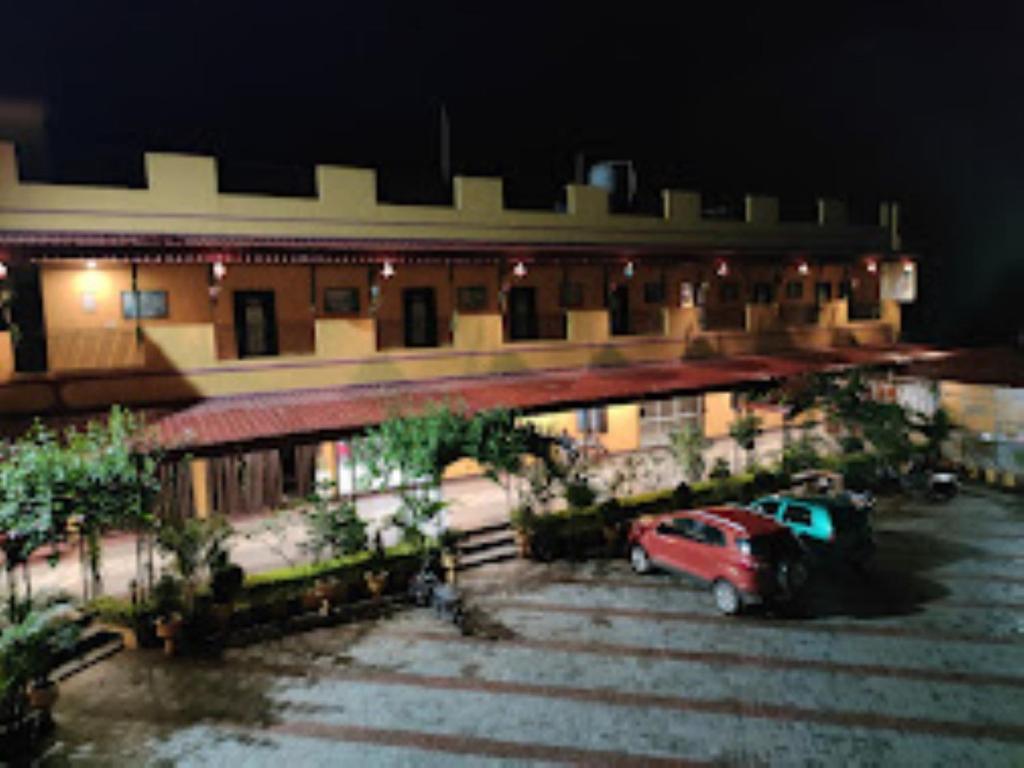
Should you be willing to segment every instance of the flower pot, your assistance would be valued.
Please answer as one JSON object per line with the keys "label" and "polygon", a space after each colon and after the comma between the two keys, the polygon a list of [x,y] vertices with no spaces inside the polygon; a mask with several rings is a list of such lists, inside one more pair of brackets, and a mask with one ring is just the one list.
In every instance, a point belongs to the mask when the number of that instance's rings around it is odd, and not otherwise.
{"label": "flower pot", "polygon": [[383,593],[387,583],[388,575],[388,571],[383,570],[378,572],[368,571],[364,572],[364,578],[371,597],[375,599],[380,597]]}
{"label": "flower pot", "polygon": [[183,621],[180,615],[175,615],[171,617],[161,617],[157,619],[155,627],[157,637],[163,640],[165,655],[172,655],[175,653],[177,641],[183,625]]}
{"label": "flower pot", "polygon": [[38,710],[51,710],[55,704],[59,696],[59,689],[57,684],[48,680],[34,683],[29,687],[28,694],[28,701],[30,708]]}
{"label": "flower pot", "polygon": [[529,558],[531,554],[531,545],[530,536],[523,530],[516,529],[514,532],[514,538],[519,558]]}

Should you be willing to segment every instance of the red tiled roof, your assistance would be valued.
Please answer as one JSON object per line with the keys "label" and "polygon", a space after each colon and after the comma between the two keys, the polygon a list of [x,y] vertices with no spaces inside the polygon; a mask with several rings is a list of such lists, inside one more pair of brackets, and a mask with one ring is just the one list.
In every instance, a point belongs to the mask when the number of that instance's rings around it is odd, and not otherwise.
{"label": "red tiled roof", "polygon": [[674,392],[697,391],[781,378],[796,374],[869,364],[905,364],[928,352],[920,347],[897,346],[882,348],[846,348],[765,356],[746,356],[608,368],[591,368],[516,374],[292,391],[212,398],[162,418],[154,424],[155,439],[168,449],[193,450],[252,443],[285,437],[316,436],[357,430],[383,421],[397,409],[414,408],[436,401],[448,401],[474,411],[503,407],[534,411],[576,406],[587,403],[618,402]]}
{"label": "red tiled roof", "polygon": [[953,350],[939,359],[927,359],[916,362],[908,368],[907,373],[935,380],[944,380],[975,384],[988,384],[1019,388],[1024,386],[1024,350],[1004,347]]}

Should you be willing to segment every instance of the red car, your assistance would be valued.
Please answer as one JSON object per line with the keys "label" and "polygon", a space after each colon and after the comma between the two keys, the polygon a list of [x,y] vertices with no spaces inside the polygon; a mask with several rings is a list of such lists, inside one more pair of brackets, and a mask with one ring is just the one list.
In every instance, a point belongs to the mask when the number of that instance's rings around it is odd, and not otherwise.
{"label": "red car", "polygon": [[686,574],[710,585],[716,605],[724,614],[736,614],[747,604],[759,603],[769,599],[788,599],[794,597],[806,582],[807,574],[798,542],[787,528],[766,517],[744,509],[720,507],[702,510],[686,510],[634,520],[629,536],[631,565],[640,574],[658,567]]}

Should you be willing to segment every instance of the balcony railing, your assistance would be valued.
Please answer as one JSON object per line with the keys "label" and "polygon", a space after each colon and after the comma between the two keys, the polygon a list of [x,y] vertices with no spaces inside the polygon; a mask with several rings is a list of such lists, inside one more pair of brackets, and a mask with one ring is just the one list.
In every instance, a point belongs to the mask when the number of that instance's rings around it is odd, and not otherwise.
{"label": "balcony railing", "polygon": [[445,346],[449,344],[451,339],[450,315],[437,315],[435,334],[430,334],[427,329],[409,329],[413,332],[407,337],[406,323],[402,320],[377,320],[376,326],[377,332],[377,350],[412,348],[425,348]]}
{"label": "balcony railing", "polygon": [[723,331],[744,330],[746,326],[746,313],[744,304],[736,305],[714,306],[703,306],[701,313],[701,325],[703,331]]}
{"label": "balcony railing", "polygon": [[818,323],[819,309],[816,305],[810,304],[786,304],[784,303],[779,305],[779,318],[783,326],[808,325],[814,325]]}
{"label": "balcony railing", "polygon": [[235,323],[216,323],[214,329],[215,347],[218,359],[237,359],[241,357],[255,357],[281,355],[301,355],[312,354],[315,350],[315,326],[313,321],[297,323],[277,323],[275,337],[258,342],[254,340],[249,343],[248,355],[240,349]]}
{"label": "balcony railing", "polygon": [[539,314],[532,318],[533,322],[525,324],[521,327],[516,327],[509,318],[505,317],[505,340],[509,342],[532,340],[563,340],[567,338],[567,317],[565,312]]}
{"label": "balcony railing", "polygon": [[[134,328],[121,328],[115,329],[98,328],[88,329],[57,330],[47,334],[45,339],[49,370],[84,370],[133,368],[145,365],[145,346],[139,339]],[[38,340],[28,335],[19,343],[42,343],[41,334],[36,334]]]}
{"label": "balcony railing", "polygon": [[851,302],[848,306],[848,320],[853,321],[864,321],[879,320],[881,317],[881,308],[879,303],[875,302],[865,302],[855,303]]}

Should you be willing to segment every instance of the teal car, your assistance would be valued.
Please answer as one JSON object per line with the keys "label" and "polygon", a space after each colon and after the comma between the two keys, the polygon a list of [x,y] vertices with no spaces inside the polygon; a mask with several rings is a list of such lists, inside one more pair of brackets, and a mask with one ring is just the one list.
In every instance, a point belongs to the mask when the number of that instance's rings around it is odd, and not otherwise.
{"label": "teal car", "polygon": [[767,516],[790,528],[812,560],[821,563],[838,562],[863,570],[871,563],[875,553],[875,546],[868,513],[856,507],[849,499],[841,497],[801,497],[774,495],[757,499],[750,505],[754,511]]}

